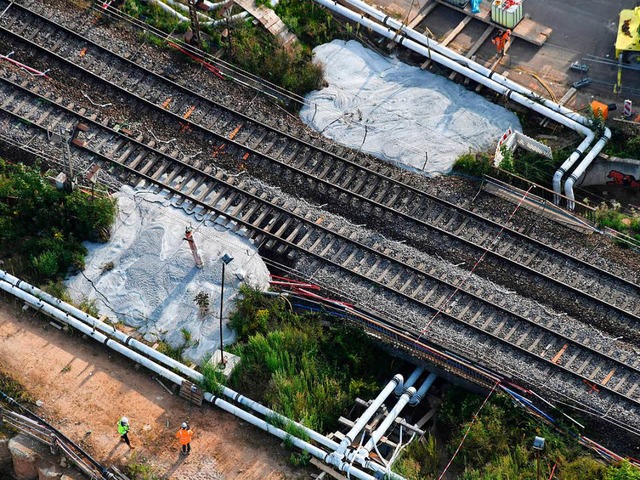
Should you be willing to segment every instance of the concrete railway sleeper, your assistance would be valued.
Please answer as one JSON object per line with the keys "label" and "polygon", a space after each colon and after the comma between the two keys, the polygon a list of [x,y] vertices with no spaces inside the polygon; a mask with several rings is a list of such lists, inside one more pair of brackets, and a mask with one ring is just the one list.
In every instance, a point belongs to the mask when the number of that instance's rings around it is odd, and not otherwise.
{"label": "concrete railway sleeper", "polygon": [[[465,222],[466,228],[456,228],[455,235],[463,240],[477,237],[483,240],[474,242],[480,248],[490,247],[494,238],[491,231],[496,232],[503,227],[476,214],[394,180],[297,139],[292,136],[212,101],[178,84],[147,70],[120,56],[114,62],[121,62],[125,67],[123,76],[122,70],[107,64],[108,60],[103,58],[107,49],[80,37],[77,33],[65,31],[65,41],[55,40],[55,32],[60,32],[61,26],[53,24],[56,30],[47,29],[47,33],[41,36],[55,45],[69,45],[69,36],[99,49],[101,54],[93,57],[88,54],[82,57],[82,62],[73,63],[82,68],[83,62],[88,64],[85,68],[94,72],[111,71],[109,82],[124,85],[131,76],[132,67],[137,68],[139,73],[131,86],[140,82],[145,86],[137,94],[142,96],[149,91],[155,92],[152,101],[157,108],[159,100],[166,98],[172,101],[165,108],[177,115],[183,115],[188,105],[206,104],[196,108],[191,120],[200,119],[197,124],[225,139],[241,128],[239,136],[240,146],[253,146],[255,155],[250,158],[267,160],[270,168],[275,161],[285,168],[287,163],[266,157],[278,139],[283,145],[278,149],[281,153],[289,147],[286,157],[292,164],[290,168],[300,175],[319,173],[319,178],[326,181],[328,173],[333,177],[334,185],[342,191],[351,192],[353,197],[377,203],[381,206],[390,208],[400,215],[421,225],[429,225],[431,218],[412,218],[415,213],[433,211],[434,202],[449,209],[439,226],[451,234],[449,218],[457,211],[466,218],[472,217],[476,222]],[[625,272],[607,272],[566,253],[560,253],[557,249],[514,230],[507,229],[511,242],[502,242],[500,257],[527,269],[543,274],[554,270],[559,278],[555,283],[564,286],[585,299],[598,298],[615,310],[637,316],[640,309],[640,303],[629,299],[639,298],[638,284],[623,279]],[[623,289],[619,295],[608,295],[607,288],[602,288],[602,281],[593,281],[594,272],[605,277],[616,286],[616,291]],[[517,257],[509,246],[518,241],[527,240],[527,247]],[[411,202],[411,212],[407,212],[405,206],[408,202],[400,203],[410,193],[416,194],[416,202]],[[38,29],[24,21],[20,26],[32,32]],[[560,261],[570,261],[569,265],[561,269],[553,267]],[[380,192],[386,193],[393,200],[387,203]],[[184,93],[176,101],[175,88]],[[213,109],[218,112],[213,119],[207,117]],[[70,56],[75,53],[75,48],[66,47]],[[341,171],[347,170],[349,175],[337,175]],[[478,228],[486,234],[477,236]],[[285,143],[296,141],[293,147]]]}
{"label": "concrete railway sleeper", "polygon": [[[429,306],[432,310],[442,308],[450,290],[437,290],[426,285],[429,275],[420,269],[411,267],[400,266],[387,256],[380,262],[380,252],[375,251],[357,252],[340,243],[336,236],[327,231],[322,233],[315,230],[310,235],[311,227],[308,221],[304,228],[300,228],[300,218],[293,222],[289,213],[284,207],[277,212],[280,218],[274,219],[274,204],[266,208],[257,201],[244,199],[232,200],[227,195],[226,191],[233,187],[235,194],[239,196],[238,189],[243,186],[241,180],[238,186],[224,186],[214,192],[213,187],[201,178],[194,184],[191,183],[195,172],[188,166],[176,167],[162,151],[156,151],[143,156],[141,151],[139,155],[131,156],[136,148],[144,150],[142,146],[137,146],[128,154],[119,148],[121,154],[118,161],[123,167],[127,167],[130,174],[145,178],[144,182],[160,184],[159,180],[163,181],[170,179],[179,183],[173,186],[161,186],[162,189],[170,191],[177,196],[185,196],[185,191],[181,188],[186,185],[187,191],[194,196],[188,200],[192,205],[209,208],[207,204],[210,200],[217,200],[213,204],[218,206],[218,214],[229,218],[238,225],[254,230],[258,230],[261,237],[287,249],[299,248],[304,249],[306,244],[311,253],[315,252],[316,256],[326,259],[343,258],[332,263],[363,278],[369,277],[382,286],[403,295],[403,291],[416,293],[422,289],[426,299],[430,300],[432,304],[426,304],[424,300],[409,297],[418,303]],[[577,356],[563,345],[551,359],[556,361],[545,360],[556,366],[561,362],[570,359],[567,363],[568,367],[580,363],[576,368],[590,376],[607,391],[607,384],[614,385],[616,393],[621,394],[618,390],[624,390],[630,397],[635,396],[637,380],[633,381],[635,375],[621,375],[615,380],[618,371],[608,370],[608,363],[600,367],[593,366],[589,359]],[[484,319],[482,327],[488,329],[495,338],[499,338],[499,334],[506,334],[504,342],[513,346],[509,339],[513,337],[516,341],[515,346],[528,345],[529,349],[522,346],[521,350],[525,350],[531,354],[544,358],[541,353],[536,354],[538,346],[544,346],[545,352],[555,348],[551,338],[545,338],[540,334],[536,337],[531,327],[518,338],[516,324],[511,324],[503,318],[496,317],[497,324],[492,324],[493,318]],[[346,168],[343,163],[341,169],[336,169],[332,162],[327,162],[323,165],[316,159],[316,167],[327,175],[330,171],[334,177],[333,181],[337,181],[341,178],[351,177],[356,178],[352,170],[342,177],[336,173]],[[354,191],[361,191],[376,190],[376,186],[372,180],[373,187],[366,187],[367,182],[360,178],[355,182]],[[268,148],[283,152],[286,146],[279,145],[276,149],[277,140],[268,143]],[[19,104],[11,104],[12,110],[19,111],[27,104],[22,99]],[[470,302],[465,308],[464,316],[474,314],[473,307]],[[445,222],[458,230],[463,223],[451,222],[451,218]],[[122,146],[126,145],[127,150],[131,148],[131,139],[122,140]],[[367,275],[359,274],[361,264],[366,264]],[[456,286],[455,280],[449,280],[446,286],[452,288]],[[158,163],[164,165],[164,172],[154,177],[154,172],[162,171]],[[232,214],[227,209],[232,207],[242,207]],[[298,245],[295,240],[307,237],[308,241],[302,242]],[[406,196],[395,193],[391,196],[398,199]],[[230,128],[232,122],[227,118],[225,124]],[[466,324],[476,327],[478,331],[482,330],[470,322]],[[529,338],[537,338],[537,344],[534,339],[528,344]],[[109,138],[108,135],[98,140],[102,141]],[[414,279],[412,272],[416,277],[420,275],[422,279]],[[254,224],[250,219],[261,220]],[[599,374],[607,369],[606,376]],[[298,150],[294,150],[293,156],[298,155]],[[247,137],[251,137],[254,131],[250,131]],[[213,191],[217,197],[209,196]],[[23,116],[25,122],[31,121]],[[582,376],[583,381],[590,378]],[[357,266],[351,263],[357,260]],[[462,303],[456,298],[458,305]],[[608,359],[614,362],[619,360]],[[100,154],[104,159],[106,155]],[[305,157],[302,162],[307,162]],[[175,116],[179,116],[175,113],[171,112]],[[88,147],[85,151],[91,151]],[[242,215],[250,212],[250,215]],[[556,344],[562,343],[556,340]],[[162,157],[163,163],[159,161]],[[441,317],[445,315],[440,313]]]}
{"label": "concrete railway sleeper", "polygon": [[[623,316],[629,317],[633,321],[637,320],[637,316],[622,309],[610,304],[607,300],[612,297],[608,294],[608,289],[603,287],[598,282],[594,282],[591,276],[591,282],[581,282],[584,284],[595,284],[595,292],[604,292],[600,295],[606,297],[598,302],[600,304],[604,304],[611,309],[617,314],[622,314]],[[593,291],[587,292],[565,284],[560,281],[547,276],[546,278],[559,285],[561,285],[566,288],[581,296],[588,301],[592,301],[592,297],[596,296]],[[457,213],[460,209],[456,207],[458,209],[454,209],[453,217],[449,217],[449,221],[447,221],[441,217],[450,213],[447,209],[438,215],[441,223],[446,221],[447,226],[452,226],[458,231],[455,233],[459,233],[460,229],[454,220]],[[627,307],[629,303],[634,306],[634,302],[630,302],[628,298],[634,298],[636,296],[623,293],[614,297],[620,299]],[[427,223],[404,214],[399,210],[393,210],[393,213],[405,216],[412,221],[417,222],[434,230],[434,227],[430,226]],[[514,264],[520,268],[528,269],[534,273],[539,273],[531,269],[516,262],[506,258],[496,253],[491,252],[491,255],[499,257],[502,260],[506,260]],[[321,180],[315,179],[308,174],[306,178],[316,182],[325,184],[328,188],[335,189],[339,188],[334,184]],[[292,172],[293,169],[284,164],[273,159],[268,159],[272,164],[275,163],[282,168]],[[470,245],[475,245],[460,237],[455,237],[458,239]],[[623,318],[621,322],[617,323],[627,324],[629,322],[629,318]],[[255,156],[259,158],[265,158],[265,156],[259,153],[254,151]],[[171,112],[165,112],[172,115],[176,118],[182,118],[178,115]],[[232,144],[241,149],[246,149],[246,147],[236,144]],[[489,238],[486,232],[482,236],[483,239]],[[146,103],[152,106],[156,107],[158,106],[147,101]],[[376,204],[376,208],[384,207],[384,205]],[[349,190],[342,189],[343,192],[350,194]],[[463,225],[472,223],[474,222],[464,221]],[[452,234],[443,230],[438,230],[450,235]],[[358,198],[367,201],[368,199],[358,196]],[[554,270],[564,271],[562,269],[554,268]],[[481,223],[479,229],[486,223]],[[409,202],[405,202],[401,204],[404,205]],[[148,161],[147,165],[152,165]],[[333,168],[329,168],[328,170],[333,170]],[[124,92],[129,93],[125,89]],[[339,175],[335,175],[337,179]],[[393,196],[397,198],[397,194]],[[418,209],[414,208],[414,212]],[[610,274],[606,277],[610,278]],[[583,266],[587,264],[582,263]],[[299,171],[295,172],[299,174]],[[552,249],[546,249],[549,251]]]}
{"label": "concrete railway sleeper", "polygon": [[[379,251],[383,248],[365,245],[317,224],[315,218],[307,219],[290,211],[286,205],[277,205],[278,199],[263,199],[244,189],[243,180],[232,179],[224,185],[224,174],[218,171],[216,177],[189,165],[174,161],[174,169],[164,166],[173,159],[162,152],[106,127],[85,116],[82,121],[92,125],[88,133],[115,139],[118,145],[137,145],[126,157],[112,158],[119,151],[111,151],[110,155],[93,150],[89,144],[75,143],[75,147],[113,164],[142,180],[143,185],[155,184],[159,189],[181,197],[195,209],[212,210],[215,215],[225,217],[239,228],[246,228],[254,238],[266,239],[293,252],[300,250],[353,275],[424,307],[427,316],[438,315],[442,319],[490,338],[504,346],[522,352],[607,391],[634,403],[639,403],[640,394],[637,390],[640,373],[633,365],[611,357],[581,342],[580,338],[570,339],[538,319],[532,319],[506,310],[494,302],[477,298],[478,292],[459,288],[459,282],[445,271],[438,271],[438,265],[416,265],[393,258],[393,252]],[[48,130],[47,126],[37,125],[37,117],[56,118],[71,124],[82,115],[67,110],[62,113],[50,111],[61,107],[31,94],[31,100],[10,96],[3,109],[8,114],[20,119],[26,128]],[[154,165],[138,162],[132,168],[134,152],[148,151],[144,158]],[[154,178],[155,165],[165,167],[162,176]],[[241,205],[246,205],[235,216],[229,211]],[[201,185],[195,192],[186,178]],[[418,334],[416,325],[402,325]],[[447,298],[455,300],[449,306],[444,303]],[[171,185],[164,182],[169,178],[175,179]],[[185,195],[185,189],[192,192],[191,196]],[[140,173],[145,168],[148,174]]]}

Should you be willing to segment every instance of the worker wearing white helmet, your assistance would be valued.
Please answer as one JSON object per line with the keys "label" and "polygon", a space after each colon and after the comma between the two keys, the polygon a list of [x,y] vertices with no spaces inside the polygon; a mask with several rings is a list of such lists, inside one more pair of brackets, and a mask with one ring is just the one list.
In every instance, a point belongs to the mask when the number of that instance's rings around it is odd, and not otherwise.
{"label": "worker wearing white helmet", "polygon": [[181,455],[189,455],[191,450],[190,443],[192,439],[193,435],[193,431],[189,427],[189,426],[186,422],[182,422],[180,430],[179,429],[175,437],[179,440],[181,447]]}
{"label": "worker wearing white helmet", "polygon": [[131,445],[130,441],[128,437],[128,433],[130,429],[129,421],[127,417],[123,416],[117,423],[118,432],[121,437],[121,441],[126,443],[130,449],[134,449],[135,447]]}

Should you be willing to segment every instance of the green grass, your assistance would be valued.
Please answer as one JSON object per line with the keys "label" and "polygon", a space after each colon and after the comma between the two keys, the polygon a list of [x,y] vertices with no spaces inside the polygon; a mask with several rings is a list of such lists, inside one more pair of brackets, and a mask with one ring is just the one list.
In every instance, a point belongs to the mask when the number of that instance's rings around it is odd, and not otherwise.
{"label": "green grass", "polygon": [[[316,430],[327,431],[335,428],[339,417],[353,402],[356,396],[369,398],[377,393],[379,377],[386,379],[390,374],[391,359],[375,348],[363,333],[340,324],[325,328],[321,327],[321,315],[300,315],[291,311],[289,304],[285,300],[266,298],[258,292],[247,288],[242,288],[243,298],[237,302],[237,310],[232,316],[232,326],[239,334],[239,343],[231,348],[242,359],[230,378],[230,384],[250,397],[267,403],[275,411]],[[368,366],[374,363],[381,367],[373,374]]]}

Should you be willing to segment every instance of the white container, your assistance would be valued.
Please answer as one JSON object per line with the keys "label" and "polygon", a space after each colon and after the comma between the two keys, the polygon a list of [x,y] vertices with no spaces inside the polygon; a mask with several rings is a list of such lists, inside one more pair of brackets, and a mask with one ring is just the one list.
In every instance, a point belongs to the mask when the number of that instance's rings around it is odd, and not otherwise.
{"label": "white container", "polygon": [[505,28],[513,29],[523,18],[523,4],[522,0],[493,0],[491,8],[491,17],[492,21]]}

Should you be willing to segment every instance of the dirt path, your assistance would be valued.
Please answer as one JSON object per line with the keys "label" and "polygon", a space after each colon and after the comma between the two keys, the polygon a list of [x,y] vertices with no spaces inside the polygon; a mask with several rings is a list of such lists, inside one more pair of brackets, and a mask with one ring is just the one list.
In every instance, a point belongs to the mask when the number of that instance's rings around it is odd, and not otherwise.
{"label": "dirt path", "polygon": [[[0,369],[22,383],[35,398],[43,402],[42,407],[33,409],[72,439],[80,443],[97,459],[107,465],[124,463],[131,459],[136,461],[147,460],[162,478],[175,480],[242,479],[262,479],[267,480],[309,478],[308,472],[291,468],[288,464],[289,452],[281,447],[278,440],[222,411],[213,406],[196,407],[164,390],[146,371],[136,369],[130,361],[89,339],[83,339],[81,335],[61,332],[35,316],[33,310],[21,311],[17,304],[3,295],[0,299]],[[175,434],[184,419],[189,420],[194,433],[191,455],[185,459],[180,457]],[[122,414],[128,416],[132,425],[130,437],[136,449],[131,451],[119,440],[115,424]]]}

